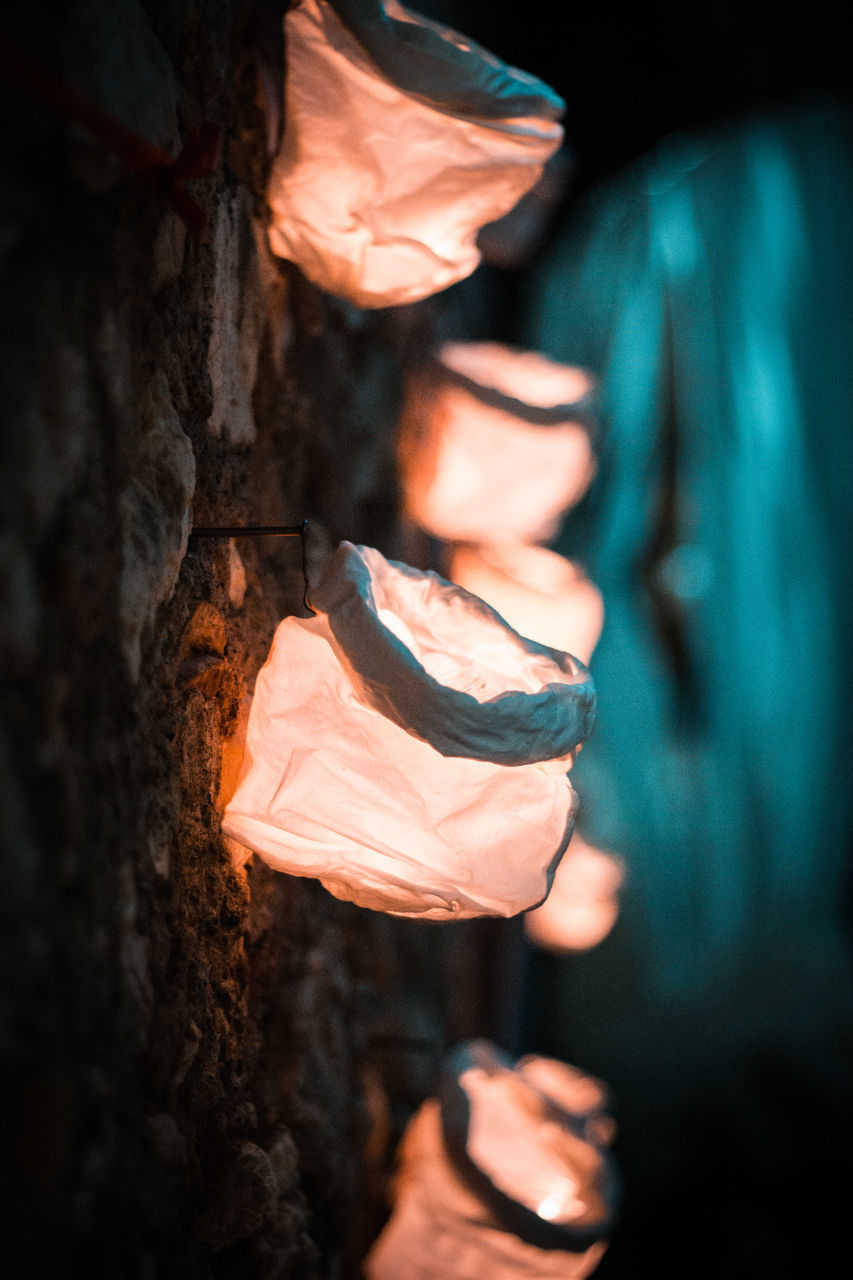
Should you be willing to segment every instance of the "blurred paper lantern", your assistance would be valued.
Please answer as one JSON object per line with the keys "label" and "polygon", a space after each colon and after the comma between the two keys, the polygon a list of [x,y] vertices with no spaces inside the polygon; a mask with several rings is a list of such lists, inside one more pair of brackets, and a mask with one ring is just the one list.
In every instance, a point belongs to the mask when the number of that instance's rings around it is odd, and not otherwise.
{"label": "blurred paper lantern", "polygon": [[[514,629],[542,643],[571,652],[588,664],[600,634],[604,617],[603,599],[597,587],[571,562],[544,547],[517,544],[476,547],[460,543],[449,551],[449,575],[452,581],[486,600]],[[619,912],[619,894],[624,878],[624,862],[614,855],[591,847],[575,830],[565,855],[557,868],[549,895],[539,907],[525,914],[524,927],[529,940],[541,948],[554,952],[585,950],[599,943],[611,930]]]}
{"label": "blurred paper lantern", "polygon": [[315,618],[286,618],[278,627],[269,659],[258,675],[249,722],[243,775],[225,812],[222,830],[283,872],[318,878],[335,896],[393,914],[440,920],[485,915],[511,916],[543,901],[572,831],[577,798],[566,776],[578,747],[591,728],[596,697],[586,667],[571,656],[521,638],[483,601],[436,575],[386,560],[377,550],[341,543],[311,597]]}
{"label": "blurred paper lantern", "polygon": [[589,1122],[603,1111],[604,1095],[596,1081],[580,1109],[576,1111],[577,1081],[557,1080],[557,1088],[548,1088],[549,1072],[528,1064],[525,1071],[518,1071],[513,1060],[486,1041],[472,1041],[455,1050],[445,1067],[440,1088],[443,1133],[448,1152],[466,1182],[499,1218],[525,1239],[543,1248],[583,1250],[606,1237],[613,1226],[617,1189],[615,1169],[600,1127]]}
{"label": "blurred paper lantern", "polygon": [[588,664],[603,627],[604,611],[602,594],[580,568],[556,553],[542,546],[500,543],[477,547],[467,544],[456,545],[449,550],[448,576],[451,580],[486,601],[518,632],[549,646],[572,653]]}
{"label": "blurred paper lantern", "polygon": [[524,916],[524,928],[529,941],[542,949],[556,953],[585,950],[597,945],[610,933],[619,913],[619,896],[625,877],[625,867],[622,859],[613,854],[594,848],[575,832],[557,870],[547,900]]}
{"label": "blurred paper lantern", "polygon": [[548,158],[561,144],[564,103],[554,91],[534,77],[509,66],[468,39],[389,0],[298,0],[285,16],[286,88],[284,140],[272,170],[267,199],[273,215],[269,241],[274,252],[297,263],[309,278],[326,290],[364,308],[407,303],[430,295],[469,275],[479,264],[476,234],[483,225],[503,215],[536,183]]}
{"label": "blurred paper lantern", "polygon": [[556,363],[537,353],[486,342],[444,344],[438,359],[412,378],[402,420],[398,453],[405,510],[412,520],[439,539],[477,543],[546,541],[556,533],[562,516],[584,494],[596,470],[589,433],[593,385],[586,371]]}
{"label": "blurred paper lantern", "polygon": [[[601,1135],[612,1133],[600,1085],[572,1068],[548,1059],[522,1060],[516,1065],[486,1042],[472,1042],[454,1054],[440,1099],[428,1099],[410,1122],[400,1148],[392,1214],[365,1261],[366,1280],[482,1280],[582,1280],[594,1271],[604,1254],[616,1207],[617,1182],[614,1165]],[[466,1099],[463,1117],[453,1091]]]}

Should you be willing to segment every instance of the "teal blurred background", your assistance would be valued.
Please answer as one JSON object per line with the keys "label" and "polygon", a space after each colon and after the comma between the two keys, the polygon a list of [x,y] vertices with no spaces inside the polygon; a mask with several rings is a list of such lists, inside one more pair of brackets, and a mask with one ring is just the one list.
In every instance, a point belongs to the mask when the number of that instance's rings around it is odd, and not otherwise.
{"label": "teal blurred background", "polygon": [[641,1259],[674,1276],[706,1235],[701,1257],[688,1263],[689,1275],[819,1275],[844,1243],[851,1146],[853,989],[850,982],[851,536],[853,385],[853,264],[848,246],[853,193],[853,116],[823,103],[754,114],[744,123],[668,139],[598,194],[533,274],[524,324],[526,342],[600,373],[603,399],[600,473],[586,499],[565,524],[557,548],[582,559],[605,596],[605,627],[592,664],[599,691],[600,720],[573,773],[583,802],[578,826],[593,844],[620,852],[629,866],[620,915],[612,935],[586,956],[563,961],[540,955],[529,958],[520,1039],[604,1075],[617,1096],[627,1191],[621,1236],[625,1263],[615,1249],[608,1263],[619,1276]]}

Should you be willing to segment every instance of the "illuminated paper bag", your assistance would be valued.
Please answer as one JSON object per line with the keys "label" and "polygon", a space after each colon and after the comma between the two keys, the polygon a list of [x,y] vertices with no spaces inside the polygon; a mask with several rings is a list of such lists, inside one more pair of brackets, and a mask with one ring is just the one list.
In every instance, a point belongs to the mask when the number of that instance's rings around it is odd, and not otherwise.
{"label": "illuminated paper bag", "polygon": [[294,262],[318,286],[361,307],[383,307],[422,299],[469,275],[480,263],[475,237],[480,227],[507,212],[538,179],[547,160],[561,143],[564,103],[547,85],[503,62],[466,38],[390,0],[298,0],[285,16],[286,88],[284,139],[272,170],[267,196],[272,215],[269,237],[273,252]]}
{"label": "illuminated paper bag", "polygon": [[556,363],[538,353],[489,342],[444,344],[438,359],[412,378],[403,412],[398,445],[398,458],[405,509],[411,519],[434,536],[451,541],[478,543],[547,541],[556,534],[561,518],[587,490],[596,469],[589,432],[594,385],[586,371]]}
{"label": "illuminated paper bag", "polygon": [[[614,1129],[603,1108],[606,1095],[596,1080],[552,1059],[525,1059],[515,1066],[486,1042],[475,1042],[459,1051],[465,1060],[439,1098],[426,1101],[409,1123],[399,1150],[392,1213],[365,1261],[366,1280],[483,1280],[582,1280],[594,1271],[606,1249],[615,1214],[618,1183],[607,1145]],[[453,1092],[465,1095],[467,1112],[462,1119]]]}
{"label": "illuminated paper bag", "polygon": [[576,749],[591,728],[595,697],[588,671],[577,659],[520,637],[484,602],[436,575],[386,560],[377,550],[343,542],[311,595],[315,618],[287,618],[278,626],[269,658],[258,676],[249,721],[243,775],[224,814],[223,831],[282,871],[318,878],[335,896],[393,914],[440,920],[485,915],[511,916],[543,900],[572,831],[577,799],[567,777]]}
{"label": "illuminated paper bag", "polygon": [[579,567],[555,552],[541,546],[520,544],[492,544],[478,547],[461,543],[450,550],[447,574],[451,580],[486,601],[516,630],[542,643],[574,654],[588,664],[603,627],[604,609],[601,592]]}
{"label": "illuminated paper bag", "polygon": [[[518,544],[477,547],[461,544],[451,548],[448,573],[451,580],[484,599],[515,629],[551,646],[569,651],[588,664],[602,629],[604,614],[602,593],[580,569],[559,554],[539,546]],[[598,944],[611,931],[619,912],[619,895],[625,876],[625,864],[619,856],[591,847],[576,830],[556,871],[548,898],[523,918],[527,939],[541,948],[556,953],[584,950]]]}
{"label": "illuminated paper bag", "polygon": [[484,1039],[461,1044],[445,1065],[441,1079],[442,1130],[448,1154],[466,1182],[505,1225],[539,1247],[582,1251],[606,1237],[612,1228],[618,1189],[615,1167],[607,1145],[614,1129],[604,1111],[605,1095],[601,1084],[554,1060],[532,1058],[518,1063]]}
{"label": "illuminated paper bag", "polygon": [[620,891],[625,878],[625,863],[618,856],[591,846],[575,831],[566,852],[556,871],[549,895],[541,905],[525,914],[524,929],[529,941],[543,950],[558,953],[586,950],[598,944],[609,934],[618,916]]}

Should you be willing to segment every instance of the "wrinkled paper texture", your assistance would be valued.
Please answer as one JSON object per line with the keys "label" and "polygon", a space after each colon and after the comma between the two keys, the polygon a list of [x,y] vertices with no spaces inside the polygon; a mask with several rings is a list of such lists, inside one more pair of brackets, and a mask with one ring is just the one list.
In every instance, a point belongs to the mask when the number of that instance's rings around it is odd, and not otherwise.
{"label": "wrinkled paper texture", "polygon": [[339,1],[335,8],[321,0],[299,0],[285,15],[286,82],[284,139],[271,173],[267,197],[272,216],[269,237],[273,252],[296,263],[308,278],[328,292],[364,308],[398,305],[427,297],[468,276],[480,262],[475,236],[481,227],[507,213],[538,180],[546,161],[561,144],[564,103],[547,85],[505,64],[466,38],[388,0]]}
{"label": "wrinkled paper texture", "polygon": [[336,896],[376,910],[437,920],[485,915],[512,916],[543,901],[572,832],[577,799],[566,774],[579,743],[593,727],[594,691],[586,668],[573,657],[520,638],[488,605],[437,576],[386,560],[377,550],[342,542],[311,598],[316,617],[285,619],[277,629],[270,656],[258,676],[250,716],[242,777],[224,815],[223,831],[281,871],[318,878]]}

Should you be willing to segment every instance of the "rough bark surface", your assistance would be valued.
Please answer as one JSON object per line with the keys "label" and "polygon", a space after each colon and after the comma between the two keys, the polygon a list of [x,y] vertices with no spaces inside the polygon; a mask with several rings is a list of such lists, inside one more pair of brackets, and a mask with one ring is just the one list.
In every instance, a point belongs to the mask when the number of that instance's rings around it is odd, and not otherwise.
{"label": "rough bark surface", "polygon": [[[425,1094],[443,1047],[477,1028],[479,994],[471,964],[477,930],[398,923],[336,902],[315,883],[279,875],[224,843],[218,821],[236,770],[252,683],[280,616],[302,610],[299,544],[189,540],[190,526],[311,521],[329,543],[343,536],[399,555],[392,440],[406,355],[429,341],[430,308],[361,314],[322,295],[266,250],[263,178],[281,126],[282,4],[151,0],[36,1],[16,15],[11,60],[0,72],[4,118],[0,220],[3,361],[0,580],[2,891],[2,1251],[11,1276],[43,1276],[60,1266],[110,1280],[358,1276],[360,1256],[384,1215],[385,1178],[401,1123]],[[65,85],[174,157],[192,129],[209,120],[222,129],[221,157],[212,174],[185,184],[207,215],[201,235],[193,237],[169,201],[166,173],[146,183],[74,117]]]}

